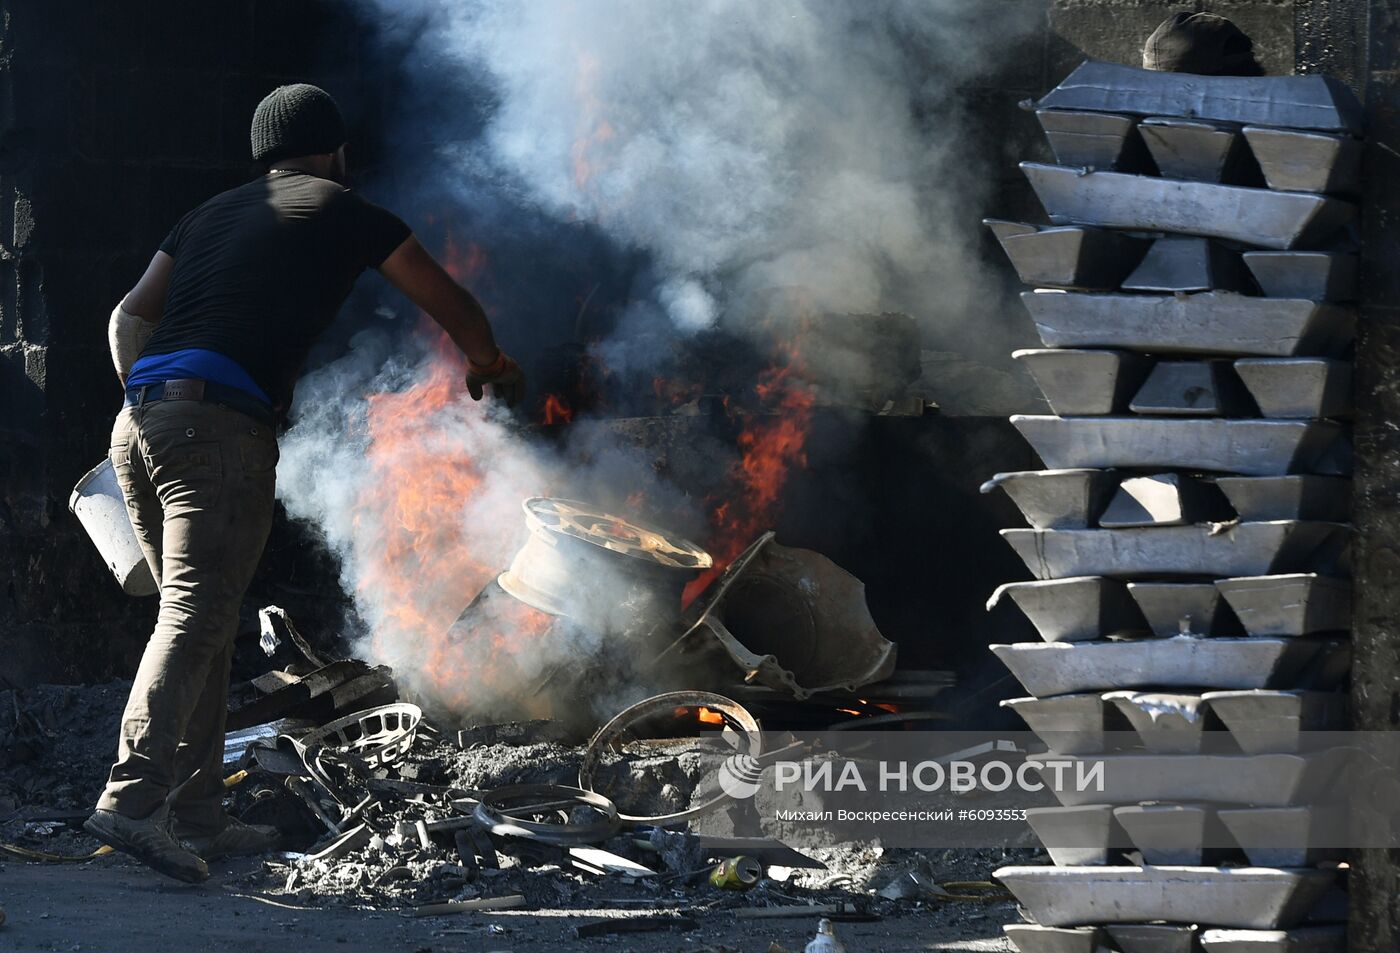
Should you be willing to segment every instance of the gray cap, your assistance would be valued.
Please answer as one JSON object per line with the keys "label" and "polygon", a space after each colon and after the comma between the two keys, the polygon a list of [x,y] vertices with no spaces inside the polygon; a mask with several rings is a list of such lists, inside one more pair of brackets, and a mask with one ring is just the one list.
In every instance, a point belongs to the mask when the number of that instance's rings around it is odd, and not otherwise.
{"label": "gray cap", "polygon": [[1209,13],[1177,13],[1161,23],[1145,43],[1143,51],[1143,68],[1151,70],[1210,75],[1258,76],[1265,73],[1253,54],[1253,41],[1229,19]]}

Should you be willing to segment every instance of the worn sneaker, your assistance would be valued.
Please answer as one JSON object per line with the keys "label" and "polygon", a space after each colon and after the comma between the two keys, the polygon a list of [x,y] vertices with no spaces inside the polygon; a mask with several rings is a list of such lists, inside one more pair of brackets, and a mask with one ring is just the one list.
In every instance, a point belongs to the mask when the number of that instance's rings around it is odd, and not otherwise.
{"label": "worn sneaker", "polygon": [[97,808],[84,824],[84,830],[108,846],[128,854],[153,869],[168,876],[189,883],[202,883],[208,879],[209,871],[204,861],[194,853],[180,846],[171,835],[168,825],[168,810],[161,808],[145,819],[132,819],[113,811]]}
{"label": "worn sneaker", "polygon": [[176,832],[181,842],[206,861],[225,857],[251,855],[266,853],[276,849],[281,834],[275,827],[249,824],[231,816],[225,816],[225,825],[217,834],[209,835],[182,832],[177,826]]}

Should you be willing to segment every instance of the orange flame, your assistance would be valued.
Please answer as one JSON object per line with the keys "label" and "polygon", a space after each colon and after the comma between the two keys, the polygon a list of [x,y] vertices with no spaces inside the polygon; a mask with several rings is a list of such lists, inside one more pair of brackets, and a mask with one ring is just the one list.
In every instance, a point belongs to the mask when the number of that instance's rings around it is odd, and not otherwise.
{"label": "orange flame", "polygon": [[574,417],[574,412],[570,405],[558,394],[548,394],[545,399],[542,414],[543,424],[550,425],[571,423]]}
{"label": "orange flame", "polygon": [[[353,529],[357,544],[357,589],[362,603],[374,606],[370,649],[375,659],[403,665],[410,684],[426,685],[437,701],[463,711],[471,706],[473,688],[505,679],[509,653],[517,651],[521,638],[545,632],[554,620],[550,616],[508,599],[491,615],[490,632],[472,632],[469,646],[448,631],[465,606],[491,581],[518,544],[519,523],[482,524],[465,518],[470,502],[483,490],[485,479],[469,439],[455,437],[479,410],[471,409],[463,388],[464,361],[445,333],[425,318],[418,332],[431,341],[429,357],[414,382],[405,389],[371,394],[367,397],[365,466],[372,478],[363,481],[354,503]],[[478,245],[459,252],[449,237],[443,258],[448,271],[462,282],[479,276],[487,260]],[[522,496],[540,488],[521,487]]]}
{"label": "orange flame", "polygon": [[714,531],[708,548],[714,559],[713,568],[688,584],[683,599],[688,604],[761,533],[770,528],[779,510],[781,494],[792,468],[807,466],[805,446],[811,430],[815,396],[810,388],[794,376],[803,368],[794,343],[786,361],[764,371],[754,389],[770,413],[748,416],[737,440],[741,458],[731,474],[732,492],[713,507],[711,522]]}
{"label": "orange flame", "polygon": [[[695,718],[703,724],[722,726],[726,724],[725,718],[721,713],[700,705],[693,709]],[[679,706],[674,709],[673,715],[677,718],[685,718],[692,710],[690,706]]]}

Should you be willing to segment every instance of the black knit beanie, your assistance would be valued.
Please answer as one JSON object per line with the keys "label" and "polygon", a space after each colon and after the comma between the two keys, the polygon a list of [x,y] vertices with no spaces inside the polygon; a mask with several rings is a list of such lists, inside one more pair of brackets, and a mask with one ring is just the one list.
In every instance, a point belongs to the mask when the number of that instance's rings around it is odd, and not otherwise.
{"label": "black knit beanie", "polygon": [[308,155],[319,155],[335,152],[347,139],[345,124],[337,104],[327,92],[311,84],[294,84],[279,87],[266,96],[256,108],[251,125],[251,144],[254,161],[261,162]]}

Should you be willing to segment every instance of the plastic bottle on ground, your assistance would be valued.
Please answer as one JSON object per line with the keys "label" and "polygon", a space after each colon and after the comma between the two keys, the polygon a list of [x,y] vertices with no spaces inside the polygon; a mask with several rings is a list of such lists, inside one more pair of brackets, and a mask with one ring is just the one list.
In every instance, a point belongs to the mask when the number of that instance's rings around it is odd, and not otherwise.
{"label": "plastic bottle on ground", "polygon": [[832,923],[829,919],[823,918],[819,922],[817,934],[813,940],[809,942],[805,948],[805,953],[847,953],[846,948],[835,935]]}

